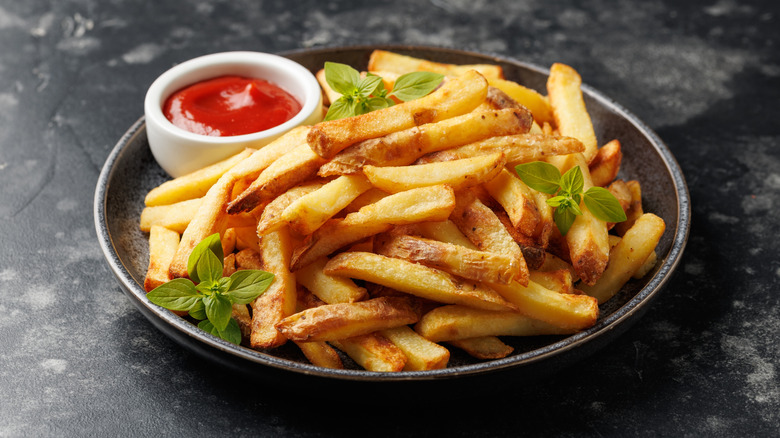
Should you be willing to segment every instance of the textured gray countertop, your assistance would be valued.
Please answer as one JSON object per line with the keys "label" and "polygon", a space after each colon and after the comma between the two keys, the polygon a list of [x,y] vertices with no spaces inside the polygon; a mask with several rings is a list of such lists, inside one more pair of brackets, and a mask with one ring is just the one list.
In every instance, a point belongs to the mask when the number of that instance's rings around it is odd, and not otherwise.
{"label": "textured gray countertop", "polygon": [[[64,2],[0,0],[0,293],[0,436],[138,436],[149,435],[324,436],[335,435],[444,436],[777,436],[780,419],[780,251],[778,245],[780,194],[780,8],[773,2],[702,1],[622,2],[436,0],[384,2],[128,1],[69,0]],[[156,76],[174,64],[202,54],[230,50],[280,51],[303,48],[376,43],[418,44],[457,48],[508,56],[545,66],[560,60],[577,68],[587,83],[620,103],[654,129],[673,151],[687,178],[693,206],[691,237],[678,272],[641,321],[602,351],[541,382],[512,388],[504,395],[446,400],[434,394],[409,394],[430,401],[423,406],[374,407],[370,393],[351,403],[323,403],[302,393],[282,395],[283,389],[248,386],[165,338],[130,304],[105,262],[94,231],[92,205],[96,181],[107,155],[128,127],[141,116],[144,92]]]}

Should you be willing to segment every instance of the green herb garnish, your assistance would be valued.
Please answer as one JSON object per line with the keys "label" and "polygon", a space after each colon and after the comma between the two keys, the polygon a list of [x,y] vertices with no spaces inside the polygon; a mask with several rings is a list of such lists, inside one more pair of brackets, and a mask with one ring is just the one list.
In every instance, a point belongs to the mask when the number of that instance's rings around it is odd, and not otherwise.
{"label": "green herb garnish", "polygon": [[555,196],[546,201],[548,205],[555,208],[553,216],[555,222],[562,235],[566,234],[577,216],[583,214],[579,206],[581,200],[588,209],[597,219],[607,222],[621,222],[627,219],[624,211],[619,202],[608,190],[601,187],[592,187],[583,193],[584,183],[582,172],[579,166],[575,166],[562,175],[556,166],[545,162],[538,161],[518,165],[514,168],[521,180],[532,189]]}
{"label": "green herb garnish", "polygon": [[416,99],[425,96],[435,89],[444,79],[443,75],[430,72],[414,72],[401,75],[396,81],[392,90],[388,91],[385,87],[382,78],[369,72],[365,77],[361,78],[359,72],[348,65],[331,62],[326,62],[324,67],[326,80],[329,86],[342,95],[329,108],[324,120],[334,120],[354,116],[389,107],[395,105],[394,97],[403,102]]}
{"label": "green herb garnish", "polygon": [[267,290],[274,279],[274,274],[259,270],[243,270],[235,272],[229,277],[223,277],[223,251],[219,235],[217,232],[201,241],[193,250],[188,260],[188,273],[191,279],[181,278],[172,280],[155,288],[146,295],[152,303],[170,310],[189,312],[190,316],[199,321],[198,327],[214,335],[237,345],[241,343],[241,334],[237,321],[231,317],[233,304],[248,304]]}

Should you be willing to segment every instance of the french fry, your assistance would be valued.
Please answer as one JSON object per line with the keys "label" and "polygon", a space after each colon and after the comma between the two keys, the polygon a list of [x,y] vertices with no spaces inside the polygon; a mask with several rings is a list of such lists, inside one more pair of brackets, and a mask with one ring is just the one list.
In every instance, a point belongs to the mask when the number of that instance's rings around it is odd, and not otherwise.
{"label": "french fry", "polygon": [[458,305],[448,305],[436,308],[423,315],[418,323],[414,325],[414,330],[424,337],[435,343],[489,336],[521,336],[560,335],[576,333],[576,330],[557,327],[548,323],[532,319],[518,312],[506,311],[493,311]]}
{"label": "french fry", "polygon": [[291,188],[268,203],[263,209],[260,218],[257,222],[256,232],[260,236],[276,230],[282,227],[286,223],[282,217],[283,212],[287,207],[298,199],[318,189],[324,185],[324,181],[315,180],[313,181],[304,183]]}
{"label": "french fry", "polygon": [[254,149],[245,149],[245,150],[224,160],[191,173],[171,180],[166,181],[149,191],[145,198],[145,205],[148,207],[174,204],[191,199],[200,198],[204,196],[212,185],[226,172],[240,162],[251,155]]}
{"label": "french fry", "polygon": [[233,228],[236,239],[236,247],[239,251],[247,248],[251,249],[259,254],[262,254],[263,250],[260,243],[260,238],[255,231],[254,227],[244,227],[240,228]]}
{"label": "french fry", "polygon": [[530,281],[536,283],[545,288],[559,293],[568,294],[574,293],[573,277],[571,271],[568,269],[565,268],[551,271],[530,271]]}
{"label": "french fry", "polygon": [[153,226],[161,226],[178,233],[183,233],[201,205],[203,200],[200,198],[195,198],[177,202],[173,204],[162,205],[146,207],[142,210],[139,223],[141,232],[149,232]]}
{"label": "french fry", "polygon": [[595,186],[605,187],[617,177],[622,159],[621,143],[616,139],[607,143],[597,150],[596,154],[589,166],[592,181]]}
{"label": "french fry", "polygon": [[465,74],[471,70],[476,70],[486,77],[495,78],[503,78],[503,71],[500,66],[489,64],[474,64],[460,65],[436,62],[382,50],[374,50],[369,59],[367,67],[369,71],[387,71],[402,74],[417,71],[425,71],[443,74],[446,76],[459,76]]}
{"label": "french fry", "polygon": [[276,329],[289,339],[295,341],[333,341],[368,334],[376,331],[415,323],[420,316],[411,299],[406,297],[380,297],[360,302],[328,304],[304,310],[289,316],[276,323]]}
{"label": "french fry", "polygon": [[380,334],[388,339],[399,348],[403,351],[407,359],[403,371],[420,371],[446,368],[450,355],[449,350],[442,346],[428,340],[418,334],[408,326],[407,325],[381,330]]}
{"label": "french fry", "polygon": [[363,171],[372,185],[386,192],[395,193],[416,188],[444,184],[448,185],[455,190],[471,187],[490,180],[502,171],[505,160],[502,153],[481,156],[451,161],[410,166],[377,167],[369,165],[363,167]]}
{"label": "french fry", "polygon": [[295,277],[289,270],[291,252],[292,252],[290,236],[286,227],[262,237],[261,242],[263,269],[275,275],[274,280],[266,291],[251,303],[252,315],[250,345],[254,348],[270,348],[277,347],[285,343],[287,338],[275,328],[275,324],[294,313],[296,309],[297,293]]}
{"label": "french fry", "polygon": [[224,255],[228,255],[234,252],[236,243],[236,234],[234,228],[227,228],[224,233],[221,234],[220,239],[222,246]]}
{"label": "french fry", "polygon": [[371,183],[362,175],[343,175],[329,182],[316,190],[306,194],[292,202],[282,213],[281,218],[295,232],[301,235],[307,235],[312,233],[329,219],[348,205],[357,197],[371,188]]}
{"label": "french fry", "polygon": [[339,254],[329,261],[323,270],[326,274],[356,278],[385,286],[423,298],[443,303],[460,304],[473,307],[494,310],[505,310],[515,308],[493,290],[481,284],[461,279],[442,271],[400,259],[391,258],[368,252],[349,252]]}
{"label": "french fry", "polygon": [[654,250],[648,257],[641,267],[631,276],[635,279],[640,279],[644,277],[648,272],[654,268],[657,262],[657,254]]}
{"label": "french fry", "polygon": [[262,256],[258,252],[251,248],[246,248],[238,251],[235,255],[235,259],[236,269],[240,270],[242,269],[263,270],[263,265]]}
{"label": "french fry", "polygon": [[500,89],[489,85],[485,101],[478,109],[483,106],[488,109],[526,109],[526,108],[513,99],[513,98]]}
{"label": "french fry", "polygon": [[345,148],[357,142],[386,135],[393,132],[454,117],[469,112],[475,108],[484,100],[487,90],[487,83],[484,77],[475,71],[470,71],[462,76],[445,82],[439,89],[424,97],[354,117],[325,121],[313,126],[307,137],[307,141],[312,150],[321,157],[329,159]]}
{"label": "french fry", "polygon": [[265,206],[274,198],[297,184],[309,179],[325,161],[317,155],[306,145],[302,144],[280,157],[261,172],[257,179],[245,190],[229,204],[227,211],[232,215],[243,211],[249,211],[259,206]]}
{"label": "french fry", "polygon": [[423,237],[464,247],[468,249],[477,250],[477,246],[472,243],[457,227],[454,222],[448,220],[437,222],[428,222],[415,224],[416,229],[419,230]]}
{"label": "french fry", "polygon": [[223,270],[222,277],[228,277],[232,275],[232,274],[236,272],[236,253],[228,253],[223,260]]}
{"label": "french fry", "polygon": [[621,240],[610,252],[609,264],[603,274],[594,285],[579,285],[578,288],[587,294],[596,298],[599,303],[603,303],[616,294],[635,272],[640,269],[656,247],[665,229],[665,223],[661,218],[651,213],[644,213],[625,234]]}
{"label": "french fry", "polygon": [[503,206],[514,227],[520,232],[532,238],[536,233],[540,218],[540,214],[536,204],[532,190],[521,180],[505,169],[501,169],[500,173],[493,179],[485,182],[484,186],[491,196]]}
{"label": "french fry", "polygon": [[343,213],[347,214],[356,212],[368,205],[373,204],[386,197],[390,194],[388,193],[373,187],[360,195],[342,210]]}
{"label": "french fry", "polygon": [[[632,194],[626,182],[618,179],[613,181],[606,188],[616,198],[625,213],[632,205]],[[607,225],[608,229],[612,229],[617,223],[608,222]]]}
{"label": "french fry", "polygon": [[365,165],[388,166],[401,166],[410,164],[425,154],[465,145],[492,137],[524,133],[528,131],[532,120],[526,109],[508,109],[506,110],[474,111],[448,119],[391,133],[382,137],[365,140],[350,146],[335,156],[318,171],[319,176],[326,176],[356,173]]}
{"label": "french fry", "polygon": [[341,359],[338,354],[330,345],[325,342],[306,342],[296,341],[295,343],[301,350],[304,355],[313,365],[325,368],[336,369],[343,369],[344,367]]}
{"label": "french fry", "polygon": [[587,295],[562,294],[548,289],[530,280],[527,287],[515,282],[509,285],[492,284],[491,287],[499,293],[508,301],[516,305],[520,312],[531,318],[549,323],[557,327],[575,330],[580,330],[594,325],[599,315],[598,301]]}
{"label": "french fry", "polygon": [[179,233],[157,225],[153,225],[150,230],[149,241],[149,263],[146,275],[144,281],[144,288],[148,292],[161,285],[171,280],[169,273],[169,267],[179,244]]}
{"label": "french fry", "polygon": [[573,268],[568,262],[553,254],[548,252],[545,256],[543,264],[536,270],[543,272],[551,272],[563,269],[565,269],[569,271],[572,277],[572,281],[575,282],[579,281],[579,278]]}
{"label": "french fry", "polygon": [[306,143],[306,138],[311,128],[310,126],[299,126],[287,132],[270,143],[255,151],[248,157],[242,160],[230,169],[226,174],[230,180],[234,182],[244,180],[255,180],[260,174],[264,170],[281,157],[298,146]]}
{"label": "french fry", "polygon": [[514,348],[506,344],[497,337],[493,336],[485,336],[481,337],[448,341],[450,344],[465,351],[469,355],[478,359],[498,359],[506,357],[514,351]]}
{"label": "french fry", "polygon": [[552,111],[546,98],[536,91],[532,89],[525,87],[515,82],[504,79],[492,78],[488,78],[488,82],[490,86],[501,90],[511,97],[513,100],[529,109],[538,124],[551,123],[554,121]]}
{"label": "french fry", "polygon": [[247,304],[232,304],[231,313],[231,317],[236,320],[242,335],[242,339],[249,339],[251,335],[251,316],[249,312]]}
{"label": "french fry", "polygon": [[460,231],[482,251],[508,255],[513,259],[518,267],[514,279],[522,284],[528,282],[528,268],[521,249],[492,210],[486,206],[470,192],[461,192],[457,198],[457,203],[449,218],[456,224]]}
{"label": "french fry", "polygon": [[388,196],[373,204],[368,205],[342,219],[331,219],[313,233],[301,247],[297,248],[293,256],[292,269],[295,271],[321,257],[328,255],[349,244],[388,230],[393,225],[401,225],[419,222],[445,220],[456,204],[454,193],[449,187],[440,185],[414,189]]}
{"label": "french fry", "polygon": [[387,372],[395,372],[402,371],[407,361],[406,356],[402,350],[385,337],[377,333],[370,334],[329,342],[334,346],[345,353],[359,365],[368,371]]}
{"label": "french fry", "polygon": [[579,140],[569,137],[552,136],[541,134],[528,133],[515,135],[495,136],[458,147],[431,153],[420,158],[415,164],[421,164],[439,161],[446,161],[498,152],[503,152],[506,157],[507,165],[512,166],[526,162],[541,160],[550,156],[563,155],[583,151],[584,147]]}
{"label": "french fry", "polygon": [[569,66],[559,63],[554,63],[551,68],[547,83],[548,96],[557,129],[560,135],[576,138],[582,142],[585,148],[583,154],[587,163],[591,162],[597,154],[597,141],[592,122],[585,105],[581,88],[582,81],[578,72]]}
{"label": "french fry", "polygon": [[362,287],[358,287],[351,279],[344,277],[327,275],[322,271],[329,260],[327,257],[322,257],[309,264],[301,268],[295,272],[297,282],[302,285],[308,290],[324,302],[329,304],[342,303],[349,303],[362,300],[366,295],[366,289]]}
{"label": "french fry", "polygon": [[542,265],[546,252],[546,250],[536,243],[534,239],[520,232],[514,227],[505,211],[501,210],[494,210],[494,213],[504,227],[506,231],[519,246],[527,267],[529,270],[536,269]]}
{"label": "french fry", "polygon": [[507,284],[516,276],[519,269],[514,259],[506,255],[474,250],[461,246],[418,237],[401,235],[391,235],[388,233],[377,236],[374,249],[377,254],[411,261],[442,270],[470,280]]}
{"label": "french fry", "polygon": [[626,185],[631,195],[631,202],[628,209],[626,211],[627,220],[616,224],[614,228],[618,235],[623,236],[639,217],[641,217],[644,213],[642,205],[641,186],[639,182],[634,180],[626,181]]}
{"label": "french fry", "polygon": [[341,97],[341,94],[332,89],[328,83],[326,78],[325,69],[321,69],[316,72],[315,76],[321,87],[323,92],[324,97],[323,105],[330,105]]}

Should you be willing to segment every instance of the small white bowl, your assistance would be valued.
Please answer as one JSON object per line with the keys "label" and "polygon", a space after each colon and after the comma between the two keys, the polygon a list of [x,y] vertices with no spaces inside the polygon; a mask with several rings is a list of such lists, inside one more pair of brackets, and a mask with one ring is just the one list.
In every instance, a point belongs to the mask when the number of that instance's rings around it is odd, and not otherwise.
{"label": "small white bowl", "polygon": [[[151,152],[159,164],[171,177],[178,177],[219,161],[241,151],[246,147],[260,148],[296,126],[315,124],[323,119],[321,88],[313,74],[298,63],[277,55],[255,52],[224,52],[195,58],[171,68],[154,81],[147,92],[144,105],[146,130]],[[291,119],[281,125],[255,133],[243,135],[219,137],[196,134],[173,125],[165,116],[162,109],[165,101],[172,93],[194,83],[225,75],[234,75],[264,79],[280,87],[295,97],[302,105],[301,111]]]}

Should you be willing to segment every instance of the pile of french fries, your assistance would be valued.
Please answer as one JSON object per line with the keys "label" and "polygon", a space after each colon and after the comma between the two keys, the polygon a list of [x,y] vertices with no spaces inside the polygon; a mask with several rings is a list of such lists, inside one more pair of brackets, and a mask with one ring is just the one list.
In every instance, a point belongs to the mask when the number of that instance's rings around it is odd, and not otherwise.
{"label": "pile of french fries", "polygon": [[[296,128],[263,148],[244,151],[222,162],[161,184],[148,193],[140,220],[141,229],[149,234],[150,263],[144,286],[147,291],[174,278],[187,277],[187,260],[194,246],[212,233],[219,233],[224,247],[224,276],[241,269],[261,269],[275,274],[273,285],[250,305],[233,305],[233,315],[242,330],[245,346],[263,351],[293,341],[313,365],[341,369],[343,354],[365,369],[375,371],[429,370],[446,367],[453,346],[478,359],[501,359],[514,351],[500,336],[570,335],[596,324],[600,305],[615,295],[630,278],[644,276],[656,262],[655,248],[666,226],[658,216],[643,212],[640,182],[616,180],[622,156],[618,139],[599,146],[583,99],[580,75],[564,64],[552,65],[546,96],[503,77],[500,66],[443,64],[376,50],[365,70],[380,76],[389,84],[401,74],[422,69],[445,74],[444,83],[428,96],[363,115]],[[575,165],[581,168],[587,188],[604,186],[618,198],[629,220],[614,225],[596,219],[585,207],[564,237],[555,226],[547,195],[528,188],[512,170],[516,164],[541,160],[554,164],[562,173]],[[317,73],[327,103],[339,97]]]}

